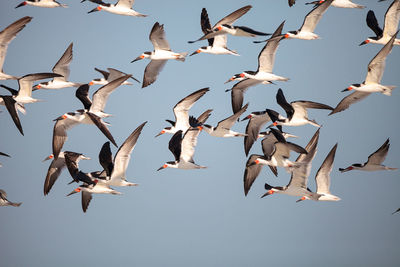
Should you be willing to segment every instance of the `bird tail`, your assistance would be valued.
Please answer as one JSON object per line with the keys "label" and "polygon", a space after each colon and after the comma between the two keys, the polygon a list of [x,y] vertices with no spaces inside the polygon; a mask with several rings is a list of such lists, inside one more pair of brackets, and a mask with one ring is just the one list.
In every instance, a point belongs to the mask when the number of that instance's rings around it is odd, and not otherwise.
{"label": "bird tail", "polygon": [[398,168],[386,167],[388,171],[389,170],[398,170]]}
{"label": "bird tail", "polygon": [[179,56],[176,60],[184,62],[185,61],[185,57],[189,54],[186,52],[182,52],[184,53],[179,53]]}
{"label": "bird tail", "polygon": [[19,207],[22,203],[23,202],[17,203],[10,202],[10,205],[14,207]]}

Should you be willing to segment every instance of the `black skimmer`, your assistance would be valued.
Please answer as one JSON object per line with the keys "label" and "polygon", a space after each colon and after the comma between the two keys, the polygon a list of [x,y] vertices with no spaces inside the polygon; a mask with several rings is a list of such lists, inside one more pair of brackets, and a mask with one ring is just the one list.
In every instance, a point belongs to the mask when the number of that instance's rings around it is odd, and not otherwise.
{"label": "black skimmer", "polygon": [[285,21],[283,21],[272,35],[263,48],[259,54],[258,59],[258,68],[256,72],[252,71],[245,71],[238,75],[243,78],[248,78],[258,80],[266,84],[270,83],[275,80],[282,81],[286,81],[290,79],[276,75],[272,73],[273,68],[275,59],[275,55],[280,41],[284,38],[281,34]]}
{"label": "black skimmer", "polygon": [[[365,44],[372,43],[381,44],[385,45],[392,37],[397,31],[400,18],[400,0],[394,0],[387,10],[385,16],[384,22],[384,26],[383,30],[381,29],[374,13],[375,11],[369,10],[367,14],[366,20],[367,26],[377,35],[374,37],[370,37],[361,43],[360,46]],[[400,45],[400,40],[395,38],[394,45]]]}
{"label": "black skimmer", "polygon": [[67,130],[79,124],[95,124],[103,134],[117,147],[117,145],[113,137],[109,131],[105,122],[103,122],[102,118],[111,116],[103,112],[107,100],[110,94],[132,75],[126,75],[107,84],[98,89],[92,96],[93,104],[87,96],[88,95],[89,85],[87,84],[80,86],[76,91],[77,96],[82,102],[85,108],[74,112],[68,112],[57,118],[53,131],[53,139],[52,144],[54,157],[57,158],[67,138]]}
{"label": "black skimmer", "polygon": [[[7,157],[11,157],[11,156],[5,153],[1,152],[0,151],[0,155],[3,156]],[[0,167],[2,167],[2,165],[0,162]]]}
{"label": "black skimmer", "polygon": [[0,80],[15,79],[17,79],[17,77],[4,73],[3,70],[4,61],[6,56],[7,50],[9,44],[16,36],[26,25],[28,23],[32,20],[32,17],[26,16],[14,22],[8,26],[0,32]]}
{"label": "black skimmer", "polygon": [[326,11],[333,1],[334,0],[326,0],[321,4],[316,6],[306,15],[302,25],[298,30],[294,31],[290,31],[283,35],[285,39],[286,38],[294,38],[298,39],[309,40],[318,39],[319,37],[318,35],[314,33],[314,31],[322,16]]}
{"label": "black skimmer", "polygon": [[115,155],[114,160],[112,160],[112,154],[110,148],[110,143],[106,142],[103,146],[99,154],[99,160],[105,171],[107,176],[104,182],[111,186],[137,186],[137,184],[126,181],[126,172],[131,156],[131,154],[134,148],[143,128],[147,122],[144,122],[139,126],[131,133],[120,147]]}
{"label": "black skimmer", "polygon": [[167,168],[190,169],[201,169],[207,167],[198,165],[194,162],[193,157],[195,151],[195,147],[197,143],[197,138],[202,128],[201,126],[196,127],[190,127],[184,134],[182,138],[182,130],[177,131],[172,137],[169,142],[169,149],[173,154],[175,158],[175,161],[168,161],[156,171],[158,171]]}
{"label": "black skimmer", "polygon": [[[66,166],[65,157],[64,158],[64,154],[63,150],[55,160],[53,154],[50,155],[42,161],[46,161],[52,159],[52,161],[48,169],[45,180],[43,189],[44,191],[44,195],[48,195],[51,189],[63,170]],[[80,160],[82,159],[86,160],[90,159],[90,158],[83,155],[84,154],[78,154],[77,152],[78,156],[76,160]]]}
{"label": "black skimmer", "polygon": [[271,118],[273,122],[273,126],[279,125],[290,126],[299,126],[307,124],[310,124],[317,127],[322,127],[313,120],[309,120],[307,109],[317,109],[334,110],[331,106],[315,102],[302,100],[294,101],[288,103],[285,98],[282,89],[279,89],[276,95],[276,99],[278,104],[286,111],[287,118],[285,118],[279,114],[272,110],[267,109],[267,112]]}
{"label": "black skimmer", "polygon": [[7,199],[7,195],[5,191],[1,189],[0,190],[0,206],[8,206],[19,207],[22,203],[23,202],[17,203],[12,202]]}
{"label": "black skimmer", "polygon": [[342,111],[346,109],[351,105],[365,98],[374,92],[380,92],[386,95],[390,96],[393,89],[397,86],[392,86],[384,85],[380,84],[383,74],[385,66],[387,55],[391,52],[397,33],[390,38],[390,40],[377,54],[370,62],[367,69],[367,74],[364,82],[360,84],[353,84],[341,92],[354,90],[356,91],[341,100],[335,108],[329,115]]}
{"label": "black skimmer", "polygon": [[236,132],[231,130],[232,127],[242,114],[247,110],[248,104],[245,105],[245,106],[236,113],[223,120],[219,121],[216,127],[206,124],[202,124],[203,128],[206,132],[212,136],[219,137],[242,137],[247,135],[242,133]]}
{"label": "black skimmer", "polygon": [[78,87],[83,84],[68,81],[70,70],[69,66],[72,60],[73,56],[73,43],[71,43],[67,48],[60,59],[57,62],[54,66],[52,70],[52,72],[63,76],[53,78],[53,80],[47,82],[39,83],[38,85],[34,86],[33,90],[40,89],[58,89],[70,87]]}
{"label": "black skimmer", "polygon": [[[200,53],[219,54],[228,54],[238,56],[240,55],[235,51],[228,49],[226,45],[227,41],[227,36],[228,35],[224,34],[222,35],[218,35],[213,38],[211,38],[207,39],[208,43],[208,46],[205,46],[201,47],[191,54],[190,56]],[[209,20],[207,10],[203,7],[201,14],[201,27],[204,34],[209,34],[212,30],[211,25]]]}
{"label": "black skimmer", "polygon": [[346,168],[339,168],[339,171],[344,172],[346,172],[352,170],[374,171],[383,170],[396,170],[399,168],[394,168],[388,167],[382,164],[386,157],[390,146],[389,141],[389,137],[380,148],[373,153],[368,156],[368,161],[363,164],[357,163],[353,164],[350,166]]}
{"label": "black skimmer", "polygon": [[[337,143],[334,146],[328,154],[324,161],[321,165],[317,172],[315,177],[316,187],[316,193],[320,195],[321,196],[317,199],[313,199],[313,200],[322,201],[337,201],[341,200],[340,198],[334,195],[330,192],[330,174],[332,170],[335,155],[337,147]],[[307,196],[303,196],[303,197],[296,201],[298,202],[307,199],[311,199]]]}
{"label": "black skimmer", "polygon": [[0,95],[0,105],[5,105],[14,123],[22,135],[24,135],[22,127],[17,111],[18,110],[25,114],[24,104],[29,103],[39,102],[40,100],[32,98],[31,93],[32,95],[32,87],[33,81],[50,78],[57,77],[61,76],[59,74],[47,73],[36,73],[34,74],[29,74],[22,77],[18,79],[19,86],[19,90],[17,91],[13,89],[3,85],[1,87],[5,88],[10,91],[13,95]]}
{"label": "black skimmer", "polygon": [[[331,6],[341,8],[356,8],[361,9],[365,8],[365,6],[353,3],[352,1],[348,0],[333,0],[333,3],[332,1]],[[306,5],[310,4],[319,5],[325,2],[325,0],[321,0],[317,1],[314,1],[306,3]]]}
{"label": "black skimmer", "polygon": [[147,58],[151,60],[149,64],[146,67],[144,73],[142,88],[146,87],[150,85],[155,82],[160,72],[166,63],[168,59],[173,59],[184,62],[188,53],[177,53],[172,51],[168,42],[165,36],[164,25],[156,22],[153,26],[149,36],[150,41],[151,41],[154,47],[154,51],[152,52],[147,51],[142,53],[139,57],[131,61],[131,63],[142,59]]}
{"label": "black skimmer", "polygon": [[175,117],[175,121],[165,120],[170,123],[171,123],[172,127],[165,127],[160,133],[155,136],[156,137],[165,133],[169,133],[173,134],[180,130],[184,132],[191,126],[198,126],[196,125],[190,125],[189,117],[188,113],[190,109],[203,95],[209,91],[209,87],[203,88],[196,91],[190,94],[182,99],[174,106],[173,110]]}
{"label": "black skimmer", "polygon": [[[103,78],[96,78],[89,82],[89,85],[104,85],[114,80],[123,76],[128,75],[125,73],[120,71],[113,68],[107,68],[108,72],[97,68],[95,67],[94,69],[100,73],[102,74]],[[133,84],[127,81],[126,81],[121,85],[131,85]],[[139,83],[141,82],[135,78],[133,76],[129,77],[134,80]]]}
{"label": "black skimmer", "polygon": [[238,19],[249,11],[252,7],[251,5],[247,5],[231,13],[220,20],[209,30],[200,38],[194,41],[189,41],[189,43],[193,43],[202,40],[213,38],[219,35],[230,34],[236,36],[254,37],[257,36],[267,36],[271,34],[256,31],[248,27],[242,26],[233,26],[232,24]]}
{"label": "black skimmer", "polygon": [[14,8],[18,8],[26,5],[37,6],[37,7],[50,8],[62,7],[64,8],[69,7],[65,4],[62,4],[54,0],[27,0],[21,3],[17,6]]}
{"label": "black skimmer", "polygon": [[[120,0],[115,4],[106,3],[101,0],[89,0],[89,1],[97,4],[99,5],[95,8],[89,11],[88,13],[90,13],[103,10],[114,14],[129,16],[141,17],[145,17],[149,15],[142,14],[136,11],[132,8],[133,5],[135,0]],[[84,2],[86,0],[84,0],[80,2]]]}
{"label": "black skimmer", "polygon": [[292,170],[291,178],[289,182],[286,186],[279,187],[275,187],[271,186],[266,183],[264,188],[268,191],[261,197],[263,197],[277,193],[303,197],[307,195],[308,199],[316,200],[322,195],[315,193],[311,192],[307,186],[308,177],[310,173],[311,169],[311,163],[315,155],[317,149],[317,145],[319,137],[319,128],[311,139],[307,145],[305,149],[307,153],[300,154],[296,161],[297,167]]}

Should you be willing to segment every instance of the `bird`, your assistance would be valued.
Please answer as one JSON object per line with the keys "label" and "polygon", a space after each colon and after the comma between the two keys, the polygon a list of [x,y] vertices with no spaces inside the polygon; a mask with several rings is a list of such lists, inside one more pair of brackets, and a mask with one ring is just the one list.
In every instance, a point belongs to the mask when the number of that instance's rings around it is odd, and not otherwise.
{"label": "bird", "polygon": [[281,34],[285,21],[283,21],[278,27],[267,42],[261,51],[258,56],[258,67],[257,71],[245,71],[237,75],[243,78],[248,78],[258,80],[266,84],[276,80],[281,81],[286,81],[290,79],[276,75],[272,73],[273,68],[275,59],[275,55],[280,41],[284,38]]}
{"label": "bird", "polygon": [[120,147],[115,155],[114,160],[112,160],[112,154],[110,148],[110,143],[108,142],[105,143],[102,148],[99,155],[99,160],[104,168],[106,172],[107,177],[105,183],[110,186],[136,186],[139,184],[128,182],[126,179],[126,171],[131,158],[131,154],[135,146],[143,128],[147,122],[147,121],[140,125],[131,133]]}
{"label": "bird", "polygon": [[[46,161],[52,159],[52,161],[48,169],[45,180],[43,190],[45,196],[48,195],[51,189],[63,170],[66,166],[65,158],[64,155],[64,151],[61,151],[58,156],[57,159],[54,159],[54,155],[52,154],[45,158],[43,161]],[[74,152],[74,153],[79,154],[77,158],[77,160],[89,160],[90,158],[82,154]],[[68,152],[70,151],[65,151]]]}
{"label": "bird", "polygon": [[[353,3],[352,1],[348,0],[333,0],[333,3],[332,1],[331,6],[341,8],[356,8],[361,9],[365,8],[365,6]],[[325,2],[325,0],[321,0],[317,1],[314,1],[306,3],[306,5],[310,4],[319,5]]]}
{"label": "bird", "polygon": [[[313,200],[320,201],[337,201],[341,200],[340,198],[334,195],[330,192],[330,174],[332,170],[333,164],[334,159],[337,147],[337,142],[332,148],[318,170],[315,177],[316,187],[316,193],[320,195],[321,196],[317,199],[313,199]],[[309,196],[304,196],[295,202],[298,202],[306,199],[310,199]]]}
{"label": "bird", "polygon": [[305,17],[302,25],[299,30],[294,31],[290,31],[283,35],[285,39],[293,38],[297,39],[310,40],[321,38],[316,34],[315,35],[314,31],[322,16],[326,11],[333,1],[334,0],[326,0],[321,4],[314,7]]}
{"label": "bird", "polygon": [[189,169],[202,169],[207,167],[199,165],[194,162],[193,157],[195,151],[195,147],[197,143],[197,138],[203,128],[200,126],[196,127],[191,127],[183,134],[182,130],[177,131],[172,137],[169,142],[169,149],[175,157],[175,161],[169,161],[163,164],[157,171],[167,168],[175,168],[188,170]]}
{"label": "bird", "polygon": [[[95,67],[94,69],[100,73],[102,74],[103,78],[96,78],[90,81],[89,84],[90,85],[104,85],[116,79],[117,78],[127,75],[127,74],[116,69],[112,68],[107,68],[108,72],[97,68]],[[132,85],[132,83],[127,81],[126,81],[121,85]],[[139,83],[141,82],[135,78],[133,76],[129,77],[134,80]]]}
{"label": "bird", "polygon": [[242,114],[246,111],[249,104],[247,104],[236,113],[223,120],[219,121],[216,127],[214,127],[208,124],[203,124],[202,126],[204,130],[205,131],[212,136],[219,137],[242,137],[247,135],[242,133],[236,132],[231,130],[232,127]]}
{"label": "bird", "polygon": [[[398,26],[400,18],[400,0],[394,0],[391,4],[387,10],[385,14],[384,25],[383,29],[381,29],[374,13],[374,11],[370,10],[368,11],[366,19],[367,26],[374,32],[376,36],[367,38],[367,39],[360,43],[360,46],[370,43],[381,44],[385,45],[396,33]],[[395,38],[394,45],[400,45],[400,40]]]}
{"label": "bird", "polygon": [[[163,128],[163,130],[158,133],[155,137],[159,136],[165,133],[169,133],[173,134],[180,130],[184,132],[190,127],[189,115],[188,113],[192,106],[205,94],[209,91],[209,86],[198,90],[190,94],[182,99],[174,106],[173,110],[175,117],[175,121],[167,120],[172,126]],[[197,125],[192,125],[195,126]]]}
{"label": "bird", "polygon": [[251,5],[247,5],[234,11],[220,20],[210,29],[206,32],[203,31],[204,35],[198,39],[193,41],[188,41],[188,43],[192,43],[203,40],[213,38],[219,35],[230,34],[236,36],[254,37],[257,36],[267,36],[271,34],[256,31],[248,27],[242,26],[233,26],[232,24],[238,19],[249,11],[252,7]]}
{"label": "bird", "polygon": [[53,72],[54,73],[62,75],[61,77],[57,77],[53,78],[53,80],[47,82],[39,83],[40,84],[34,86],[32,90],[45,89],[59,89],[69,87],[78,87],[83,84],[68,81],[70,70],[69,66],[72,60],[73,56],[73,43],[70,43],[70,44],[65,51],[61,57],[54,66],[52,70]]}
{"label": "bird", "polygon": [[388,167],[382,164],[386,157],[390,146],[389,141],[389,137],[376,151],[368,156],[368,161],[362,164],[358,163],[353,164],[350,166],[346,168],[339,168],[339,171],[344,172],[350,171],[353,170],[372,171],[385,170],[395,170],[399,169],[397,168]]}
{"label": "bird", "polygon": [[12,202],[7,199],[7,195],[5,191],[1,189],[0,190],[0,206],[8,206],[19,207],[22,203],[23,202],[17,203]]}
{"label": "bird", "polygon": [[[146,17],[149,15],[142,14],[134,10],[132,7],[135,1],[136,0],[120,0],[115,4],[106,3],[101,0],[88,0],[94,3],[98,4],[98,6],[87,13],[90,13],[95,12],[103,10],[114,14],[129,16],[142,17]],[[80,2],[84,2],[86,0],[84,0]]]}
{"label": "bird", "polygon": [[276,112],[270,109],[267,109],[267,112],[273,122],[272,126],[282,125],[287,126],[299,126],[307,124],[310,124],[317,127],[322,127],[316,121],[308,119],[308,114],[307,109],[317,109],[334,110],[331,106],[315,102],[302,100],[294,101],[288,103],[285,98],[285,97],[281,88],[277,92],[276,97],[277,103],[286,111],[287,118],[285,118]]}
{"label": "bird", "polygon": [[[0,152],[0,155],[3,156],[7,157],[11,157],[11,156],[3,152]],[[0,162],[0,167],[2,167],[2,165]]]}
{"label": "bird", "polygon": [[7,88],[13,95],[0,95],[0,105],[4,105],[8,111],[14,123],[22,135],[24,134],[17,110],[18,110],[25,114],[24,104],[31,103],[39,102],[40,100],[32,98],[32,87],[33,81],[50,78],[57,77],[61,76],[59,74],[47,73],[36,73],[32,74],[28,74],[18,79],[19,87],[19,91],[7,87],[2,85],[3,88]]}
{"label": "bird", "polygon": [[9,44],[16,36],[32,19],[32,17],[28,16],[22,17],[24,18],[19,19],[8,26],[0,32],[0,80],[17,79],[18,79],[18,77],[4,73],[3,67],[5,59],[7,53],[7,49]]}
{"label": "bird", "polygon": [[373,92],[380,92],[386,95],[390,96],[393,89],[397,86],[387,86],[380,84],[383,74],[385,66],[387,55],[391,52],[397,33],[393,35],[389,42],[383,46],[383,47],[369,63],[367,70],[367,74],[364,82],[360,84],[354,84],[341,91],[343,92],[347,91],[356,90],[353,93],[343,98],[329,115],[345,110],[350,107],[350,105],[362,100],[368,96]]}
{"label": "bird", "polygon": [[319,138],[320,127],[315,133],[305,148],[306,153],[301,153],[295,162],[298,166],[297,168],[293,168],[291,172],[291,178],[289,182],[286,186],[271,186],[265,182],[265,189],[268,191],[260,197],[262,198],[275,193],[285,194],[299,197],[307,196],[309,199],[316,200],[322,195],[315,193],[311,192],[307,186],[308,179],[311,169],[311,163],[315,155]]}
{"label": "bird", "polygon": [[54,0],[27,0],[14,7],[17,8],[27,5],[35,6],[39,7],[48,8],[51,8],[61,7],[65,8],[69,6],[65,4],[62,4]]}
{"label": "bird", "polygon": [[[208,43],[208,46],[203,46],[198,49],[189,56],[192,56],[200,53],[219,54],[226,54],[238,56],[240,55],[235,51],[228,49],[226,45],[227,41],[227,37],[226,33],[221,35],[217,35],[213,38],[211,38],[207,39]],[[211,25],[209,19],[207,11],[204,7],[201,13],[201,28],[204,34],[206,34],[212,31]]]}
{"label": "bird", "polygon": [[144,52],[138,57],[131,61],[131,63],[148,57],[151,61],[145,68],[142,86],[144,88],[150,85],[155,82],[159,74],[166,63],[168,59],[173,59],[184,62],[188,52],[179,53],[173,52],[170,48],[170,46],[165,36],[164,25],[157,22],[153,25],[150,33],[149,38],[152,43],[154,48],[153,52],[148,51]]}
{"label": "bird", "polygon": [[[287,142],[281,131],[271,127],[270,131],[262,141],[262,145],[263,155],[259,155],[253,162],[249,162],[248,166],[256,164],[260,164],[272,166],[277,167],[282,167],[289,171],[290,171],[294,168],[298,168],[300,164],[289,160],[290,154],[290,150],[302,154],[307,154],[307,150],[300,146],[291,142]],[[277,175],[277,171],[273,171],[275,175]]]}
{"label": "bird", "polygon": [[53,139],[52,144],[54,157],[56,160],[67,138],[67,130],[79,124],[95,124],[103,134],[117,147],[117,145],[102,118],[106,117],[110,115],[103,112],[107,100],[110,94],[132,75],[125,75],[99,88],[92,96],[93,104],[87,96],[88,95],[89,85],[87,84],[80,86],[76,91],[77,96],[82,102],[85,108],[73,112],[69,112],[62,115],[55,119],[56,122],[53,129]]}

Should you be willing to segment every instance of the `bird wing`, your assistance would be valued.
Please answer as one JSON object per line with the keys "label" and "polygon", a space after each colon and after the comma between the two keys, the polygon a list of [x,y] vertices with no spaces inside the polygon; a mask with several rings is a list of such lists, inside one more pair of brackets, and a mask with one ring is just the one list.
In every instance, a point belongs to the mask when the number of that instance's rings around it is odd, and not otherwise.
{"label": "bird wing", "polygon": [[[221,34],[223,35],[218,35],[213,38],[213,43],[211,44],[210,45],[214,47],[221,47],[226,48],[227,39],[227,35],[225,34]],[[210,40],[212,39],[207,39]]]}
{"label": "bird wing", "polygon": [[119,0],[116,4],[116,6],[121,7],[129,8],[129,9],[133,6],[134,2],[134,0]]}
{"label": "bird wing", "polygon": [[9,44],[16,36],[26,25],[28,23],[32,20],[32,17],[26,16],[14,22],[8,26],[3,30],[0,33],[0,69],[2,72],[5,58],[7,51],[8,46]]}
{"label": "bird wing", "polygon": [[4,200],[8,199],[7,198],[7,194],[4,190],[0,189],[0,198]]}
{"label": "bird wing", "polygon": [[293,116],[295,112],[295,110],[293,106],[287,102],[283,93],[282,89],[278,89],[278,91],[276,95],[276,100],[279,105],[284,109],[287,115],[287,117],[290,121]]}
{"label": "bird wing", "polygon": [[189,116],[188,112],[193,105],[194,105],[196,101],[200,99],[203,95],[209,91],[208,87],[196,91],[187,96],[181,100],[174,106],[173,110],[175,117],[175,127],[179,128],[180,129],[185,129],[189,128]]}
{"label": "bird wing", "polygon": [[369,164],[367,163],[373,164],[380,165],[385,159],[388,152],[390,146],[389,142],[389,138],[388,138],[381,147],[378,148],[375,152],[370,155],[369,154],[368,161],[364,164]]}
{"label": "bird wing", "polygon": [[399,32],[396,32],[377,54],[370,62],[368,65],[368,70],[367,75],[365,81],[366,85],[368,83],[378,83],[381,81],[385,67],[386,60],[387,56],[391,51],[397,34]]}
{"label": "bird wing", "polygon": [[387,10],[384,21],[383,35],[391,37],[396,34],[396,30],[397,31],[400,18],[400,1],[398,0],[394,0]]}
{"label": "bird wing", "polygon": [[154,47],[154,50],[170,50],[170,47],[168,42],[166,39],[165,34],[164,27],[163,23],[161,26],[157,21],[153,26],[153,27],[150,33],[149,38],[152,43]]}
{"label": "bird wing", "polygon": [[343,98],[329,115],[331,115],[342,111],[347,109],[351,105],[355,103],[360,101],[370,95],[371,93],[368,92],[356,91]]}
{"label": "bird wing", "polygon": [[264,138],[261,142],[262,146],[262,150],[264,155],[267,159],[268,160],[270,160],[272,155],[274,154],[276,149],[275,144],[277,143],[277,139],[276,138],[273,134],[272,132],[268,132]]}
{"label": "bird wing", "polygon": [[[208,15],[207,10],[204,8],[203,7],[201,14],[200,22],[202,31],[205,35],[211,32],[212,30]],[[213,46],[214,38],[210,38],[206,40],[208,40],[209,46]]]}
{"label": "bird wing", "polygon": [[314,7],[306,16],[300,29],[301,31],[310,32],[314,32],[314,31],[322,16],[326,11],[333,1],[334,0],[326,0],[321,4]]}
{"label": "bird wing", "polygon": [[48,169],[45,180],[44,185],[44,195],[47,195],[50,191],[52,187],[60,175],[62,171],[65,167],[65,161],[64,157],[58,157],[57,159],[53,159]]}
{"label": "bird wing", "polygon": [[279,45],[279,43],[283,38],[284,40],[284,36],[281,35],[282,31],[285,21],[283,21],[278,27],[267,42],[259,54],[258,59],[258,71],[260,71],[272,73],[273,68],[274,64],[276,51]]}
{"label": "bird wing", "polygon": [[52,149],[53,151],[54,159],[57,159],[59,154],[60,153],[63,146],[63,145],[67,139],[67,130],[76,125],[80,123],[78,122],[68,118],[64,119],[57,119],[53,129]]}
{"label": "bird wing", "polygon": [[243,101],[243,95],[247,90],[249,87],[257,85],[261,83],[261,81],[247,78],[237,83],[230,89],[231,91],[231,101],[233,113],[237,113],[242,107]]}
{"label": "bird wing", "polygon": [[259,112],[261,113],[250,118],[248,124],[247,124],[245,133],[248,135],[244,137],[244,148],[246,156],[247,156],[254,142],[258,139],[258,135],[260,131],[261,127],[271,120],[268,114],[264,111],[265,112]]}
{"label": "bird wing", "polygon": [[131,76],[132,75],[125,75],[110,82],[100,88],[94,93],[93,92],[92,101],[93,101],[91,106],[90,107],[89,111],[92,113],[101,112],[103,112],[104,109],[109,96],[112,92]]}
{"label": "bird wing", "polygon": [[89,97],[89,84],[84,84],[80,86],[76,89],[75,95],[82,103],[85,109],[89,110],[92,104],[92,102]]}
{"label": "bird wing", "polygon": [[334,160],[337,147],[337,142],[335,145],[328,154],[324,161],[319,168],[315,177],[317,192],[318,193],[323,193],[330,194],[330,174],[332,170]]}
{"label": "bird wing", "polygon": [[174,156],[176,161],[179,161],[180,159],[181,154],[182,134],[182,130],[179,130],[173,135],[169,142],[169,147],[168,145],[169,150],[173,153]]}
{"label": "bird wing", "polygon": [[99,116],[96,115],[90,112],[87,112],[87,114],[91,120],[100,130],[117,148],[117,145],[112,135],[106,125]]}
{"label": "bird wing", "polygon": [[112,154],[109,141],[108,141],[104,143],[100,151],[98,156],[100,165],[102,166],[105,172],[107,177],[110,177],[114,167],[114,163],[113,161]]}
{"label": "bird wing", "polygon": [[167,61],[168,60],[151,60],[149,64],[146,67],[144,72],[142,88],[144,88],[150,85],[155,82],[159,74],[165,65]]}
{"label": "bird wing", "polygon": [[292,107],[294,108],[294,112],[293,117],[298,118],[308,118],[308,114],[307,110],[308,108],[317,109],[323,109],[332,110],[334,109],[330,106],[323,104],[315,102],[309,101],[305,101],[299,100],[301,101],[295,101],[291,102]]}
{"label": "bird wing", "polygon": [[223,18],[216,23],[213,27],[214,30],[217,26],[224,24],[231,25],[238,19],[249,11],[252,7],[251,5],[246,5],[248,6],[245,6],[236,10]]}
{"label": "bird wing", "polygon": [[95,67],[94,69],[100,73],[101,73],[105,80],[108,80],[109,74],[109,72],[99,69]]}
{"label": "bird wing", "polygon": [[376,35],[379,39],[383,34],[383,30],[380,27],[375,15],[374,11],[370,10],[369,10],[367,14],[366,21],[367,25]]}
{"label": "bird wing", "polygon": [[62,75],[54,73],[36,73],[32,74],[29,74],[25,75],[19,79],[18,78],[19,87],[19,91],[18,96],[23,97],[31,97],[32,93],[32,86],[34,81],[50,78],[59,77],[63,76]]}
{"label": "bird wing", "polygon": [[88,192],[84,191],[83,190],[81,196],[81,200],[82,208],[83,212],[86,212],[91,200],[92,200],[92,194]]}
{"label": "bird wing", "polygon": [[54,78],[54,80],[64,81],[68,80],[69,74],[70,76],[70,71],[69,66],[72,60],[73,56],[73,43],[71,43],[65,51],[61,58],[58,61],[54,66],[52,70],[55,73],[62,75],[63,77]]}
{"label": "bird wing", "polygon": [[196,127],[190,127],[183,136],[181,144],[181,152],[180,159],[187,162],[194,162],[193,160],[193,156],[195,151],[195,147],[197,143],[197,138],[201,131],[201,130]]}
{"label": "bird wing", "polygon": [[249,158],[246,163],[246,168],[245,168],[243,180],[244,184],[244,192],[246,197],[247,195],[249,190],[261,171],[262,169],[262,165],[260,164],[252,164],[257,158],[262,157],[261,155],[257,155],[253,154]]}
{"label": "bird wing", "polygon": [[212,109],[209,109],[207,110],[200,115],[199,116],[197,119],[197,122],[201,124],[204,124],[207,120],[211,114],[212,110],[213,111]]}
{"label": "bird wing", "polygon": [[22,127],[17,111],[17,103],[13,97],[13,96],[6,95],[4,96],[0,96],[0,98],[2,98],[7,109],[14,123],[22,135],[24,135]]}
{"label": "bird wing", "polygon": [[225,129],[230,130],[231,128],[242,114],[247,110],[248,104],[248,102],[246,105],[237,112],[229,117],[225,119],[220,121],[217,125],[216,128],[221,128]]}
{"label": "bird wing", "polygon": [[147,122],[144,122],[133,131],[119,148],[115,156],[114,161],[114,167],[111,175],[111,179],[125,179],[126,175],[126,170],[128,166],[130,160],[131,154],[134,148],[143,128]]}
{"label": "bird wing", "polygon": [[109,77],[108,75],[107,81],[110,82],[116,79],[124,76],[127,75],[127,74],[116,69],[112,68],[107,68],[109,72]]}

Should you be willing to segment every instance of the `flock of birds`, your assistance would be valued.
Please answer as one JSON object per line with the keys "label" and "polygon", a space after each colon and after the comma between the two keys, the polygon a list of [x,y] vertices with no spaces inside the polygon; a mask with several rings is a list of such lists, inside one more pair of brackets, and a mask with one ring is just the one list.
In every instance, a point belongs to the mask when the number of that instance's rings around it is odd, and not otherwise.
{"label": "flock of birds", "polygon": [[[348,0],[323,0],[306,3],[315,5],[306,16],[302,25],[298,30],[283,32],[284,20],[272,34],[261,32],[245,26],[236,26],[232,24],[251,9],[251,5],[244,6],[224,17],[212,26],[205,8],[201,11],[201,29],[204,35],[190,43],[207,40],[209,46],[203,46],[194,51],[190,56],[202,53],[217,54],[238,55],[236,51],[227,48],[227,35],[248,37],[268,36],[265,44],[258,55],[258,67],[256,71],[243,71],[232,76],[227,82],[238,81],[230,90],[233,115],[221,120],[215,127],[205,123],[213,110],[208,109],[197,118],[189,115],[189,111],[196,102],[209,91],[209,88],[202,88],[181,99],[173,108],[175,121],[165,120],[172,125],[163,129],[156,137],[165,133],[172,134],[168,146],[175,160],[165,162],[158,170],[169,168],[188,169],[201,169],[206,167],[195,163],[193,158],[198,137],[203,130],[209,135],[217,137],[239,137],[244,139],[244,151],[247,157],[253,145],[260,137],[263,155],[251,154],[245,164],[244,177],[244,194],[247,195],[252,185],[261,172],[263,165],[267,165],[276,177],[278,173],[278,167],[283,168],[292,175],[290,181],[286,186],[273,186],[265,184],[266,193],[262,197],[276,193],[286,194],[299,197],[299,201],[307,199],[318,201],[337,201],[341,199],[330,192],[330,173],[333,167],[337,144],[333,146],[320,167],[315,177],[317,189],[314,193],[307,186],[312,161],[316,153],[321,125],[308,118],[308,109],[330,110],[330,115],[343,111],[372,93],[380,93],[390,96],[395,86],[381,84],[386,59],[394,45],[400,45],[400,40],[396,39],[400,13],[400,0],[394,0],[387,9],[383,30],[381,29],[372,10],[368,12],[366,22],[376,36],[368,38],[359,45],[371,43],[383,45],[381,50],[374,56],[368,65],[365,81],[359,84],[352,84],[343,91],[354,91],[344,98],[334,107],[317,102],[300,100],[287,102],[282,89],[277,90],[276,100],[285,112],[285,116],[271,109],[251,113],[241,120],[249,120],[244,134],[230,130],[247,110],[248,104],[243,105],[245,92],[251,87],[260,84],[269,84],[286,81],[290,79],[273,73],[276,52],[282,40],[293,39],[313,40],[320,38],[314,31],[319,21],[330,6],[346,8],[365,8]],[[111,133],[103,119],[112,115],[103,112],[108,98],[115,89],[124,84],[132,84],[129,79],[140,82],[129,74],[110,68],[106,71],[95,68],[103,77],[84,84],[69,81],[70,66],[73,56],[73,43],[71,43],[49,73],[34,73],[18,77],[2,72],[8,45],[33,18],[27,16],[16,21],[0,31],[0,80],[14,79],[18,81],[19,90],[0,85],[11,93],[0,97],[0,104],[5,106],[19,132],[24,135],[23,129],[18,113],[25,113],[25,105],[40,101],[32,97],[32,92],[41,89],[59,89],[69,87],[77,87],[75,95],[82,102],[83,108],[72,112],[67,112],[55,119],[52,144],[53,154],[44,160],[52,160],[44,182],[44,195],[48,194],[62,171],[66,166],[72,178],[71,182],[82,183],[68,195],[81,192],[82,198],[82,208],[85,213],[94,194],[122,194],[111,187],[138,185],[126,180],[126,173],[131,154],[146,123],[139,125],[126,139],[113,158],[110,143],[118,147]],[[96,126],[108,140],[101,148],[98,157],[103,170],[87,173],[79,170],[79,160],[90,159],[83,154],[70,151],[63,151],[69,129],[80,124],[91,124]],[[163,25],[156,22],[150,32],[149,38],[155,50],[144,52],[131,62],[147,58],[151,61],[145,68],[141,87],[147,87],[154,83],[168,60],[184,61],[189,53],[173,52],[166,38]],[[356,170],[370,171],[385,170],[397,170],[382,164],[389,150],[389,138],[362,164],[356,163],[346,168],[339,168],[341,172]],[[131,8],[135,0],[120,0],[115,4],[106,3],[100,0],[88,0],[99,5],[87,13],[103,10],[120,15],[147,17]],[[319,128],[304,148],[287,140],[296,136],[282,131],[282,126],[299,126],[309,124]],[[17,8],[27,5],[50,8],[67,6],[52,0],[27,0],[15,7]],[[4,190],[0,190],[0,206],[18,206],[22,204],[9,201]],[[91,85],[102,85],[94,94],[89,99],[89,89]],[[290,152],[299,153],[298,158],[294,161],[290,160]],[[52,80],[34,85],[33,83],[44,79]],[[270,121],[267,131],[260,131]],[[289,0],[290,7],[294,4],[295,0]],[[10,156],[6,153],[0,152],[0,156]]]}

